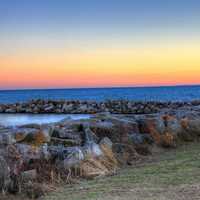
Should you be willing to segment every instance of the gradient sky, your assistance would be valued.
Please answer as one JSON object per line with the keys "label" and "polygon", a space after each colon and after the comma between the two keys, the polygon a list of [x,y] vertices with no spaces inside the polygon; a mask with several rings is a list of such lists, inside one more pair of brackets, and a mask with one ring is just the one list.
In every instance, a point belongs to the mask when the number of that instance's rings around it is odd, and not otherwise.
{"label": "gradient sky", "polygon": [[0,0],[0,89],[35,88],[107,87],[112,86],[138,86],[167,85],[200,84],[200,0]]}

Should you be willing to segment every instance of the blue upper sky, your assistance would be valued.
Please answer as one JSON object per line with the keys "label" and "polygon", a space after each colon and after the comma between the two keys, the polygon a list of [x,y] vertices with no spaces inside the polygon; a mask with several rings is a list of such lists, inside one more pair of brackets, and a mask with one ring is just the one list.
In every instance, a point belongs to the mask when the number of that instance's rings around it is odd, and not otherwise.
{"label": "blue upper sky", "polygon": [[0,34],[10,32],[8,31],[21,32],[46,32],[49,30],[60,33],[69,31],[72,32],[78,30],[86,33],[95,30],[102,32],[105,30],[111,30],[125,32],[133,29],[135,32],[143,30],[165,28],[172,29],[172,31],[185,26],[189,28],[197,28],[196,25],[198,25],[200,16],[200,0],[0,0],[0,25],[1,27]]}
{"label": "blue upper sky", "polygon": [[37,43],[43,43],[43,46],[62,46],[63,41],[68,43],[68,45],[80,46],[85,42],[95,45],[103,40],[113,41],[113,43],[129,43],[133,40],[137,41],[138,39],[147,40],[157,39],[160,37],[171,37],[178,38],[183,37],[188,38],[195,37],[199,37],[200,29],[200,0],[0,0],[0,52],[8,50],[13,46],[17,47],[30,44],[29,46],[33,46]]}

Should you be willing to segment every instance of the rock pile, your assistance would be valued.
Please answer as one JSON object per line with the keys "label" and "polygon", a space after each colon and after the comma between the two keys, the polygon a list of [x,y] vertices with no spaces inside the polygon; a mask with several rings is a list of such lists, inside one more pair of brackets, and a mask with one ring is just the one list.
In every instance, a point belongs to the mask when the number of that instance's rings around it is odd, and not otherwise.
{"label": "rock pile", "polygon": [[48,188],[42,186],[61,181],[69,181],[75,177],[93,178],[97,176],[103,176],[114,173],[119,168],[124,165],[132,165],[139,160],[150,153],[153,146],[158,146],[161,148],[175,148],[183,141],[189,141],[198,139],[200,135],[200,113],[198,110],[194,111],[188,108],[175,110],[165,113],[160,113],[148,115],[115,115],[107,113],[97,114],[90,119],[74,120],[67,119],[57,123],[38,125],[26,125],[19,127],[0,127],[0,189],[4,192],[8,191],[14,193],[21,192],[25,192],[32,197],[37,197],[48,191]]}
{"label": "rock pile", "polygon": [[121,100],[109,100],[104,102],[86,101],[73,101],[57,100],[59,101],[53,100],[38,100],[33,100],[29,102],[24,103],[6,104],[0,104],[0,113],[57,113],[80,114],[91,114],[103,112],[109,112],[115,114],[146,114],[155,113],[165,108],[177,109],[182,107],[191,106],[200,106],[200,101],[184,102],[154,102],[152,101],[140,102]]}

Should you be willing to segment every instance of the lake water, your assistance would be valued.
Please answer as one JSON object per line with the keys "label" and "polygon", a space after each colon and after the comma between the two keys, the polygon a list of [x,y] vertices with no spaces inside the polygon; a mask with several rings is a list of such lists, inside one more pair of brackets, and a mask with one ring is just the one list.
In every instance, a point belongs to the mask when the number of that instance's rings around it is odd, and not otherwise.
{"label": "lake water", "polygon": [[26,90],[4,91],[0,91],[0,103],[9,103],[22,102],[27,101],[33,99],[52,99],[57,100],[61,99],[72,100],[88,100],[103,101],[109,99],[121,99],[149,101],[149,100],[164,101],[188,101],[200,99],[200,86],[171,86],[169,87],[149,87],[115,88],[94,88],[86,89],[88,88],[80,89],[56,89],[34,90]]}
{"label": "lake water", "polygon": [[0,114],[0,125],[7,126],[18,126],[28,124],[38,124],[53,123],[58,122],[66,118],[69,118],[75,120],[82,119],[86,119],[90,118],[90,115],[83,114],[85,115],[77,114]]}

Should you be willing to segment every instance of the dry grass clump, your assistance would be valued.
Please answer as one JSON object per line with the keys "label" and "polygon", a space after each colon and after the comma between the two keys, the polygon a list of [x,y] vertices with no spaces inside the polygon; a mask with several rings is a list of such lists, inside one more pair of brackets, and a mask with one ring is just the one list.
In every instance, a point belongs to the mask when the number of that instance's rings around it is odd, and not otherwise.
{"label": "dry grass clump", "polygon": [[115,173],[115,172],[118,167],[118,162],[111,148],[106,145],[101,145],[101,149],[103,153],[103,155],[99,157],[93,158],[91,157],[87,158],[80,163],[80,175],[85,178],[93,178],[99,176],[103,176]]}

